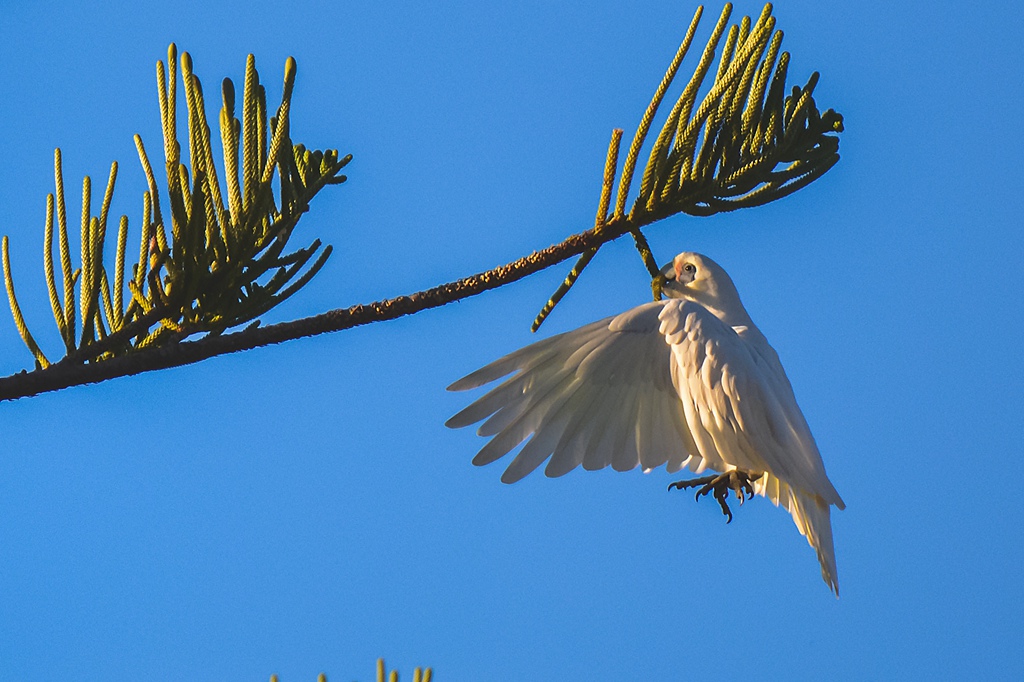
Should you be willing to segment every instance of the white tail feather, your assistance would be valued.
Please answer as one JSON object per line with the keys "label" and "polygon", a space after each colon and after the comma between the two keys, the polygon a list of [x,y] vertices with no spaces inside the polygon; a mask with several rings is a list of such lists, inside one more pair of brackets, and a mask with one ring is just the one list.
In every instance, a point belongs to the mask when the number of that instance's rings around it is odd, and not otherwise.
{"label": "white tail feather", "polygon": [[818,497],[792,491],[790,511],[798,528],[815,550],[821,567],[822,577],[838,598],[839,593],[837,572],[830,518],[830,506]]}
{"label": "white tail feather", "polygon": [[822,577],[837,597],[839,596],[838,578],[830,517],[830,505],[819,496],[807,494],[796,490],[769,474],[765,474],[755,484],[755,491],[768,497],[773,503],[787,509],[791,514],[796,527],[816,552],[820,564]]}

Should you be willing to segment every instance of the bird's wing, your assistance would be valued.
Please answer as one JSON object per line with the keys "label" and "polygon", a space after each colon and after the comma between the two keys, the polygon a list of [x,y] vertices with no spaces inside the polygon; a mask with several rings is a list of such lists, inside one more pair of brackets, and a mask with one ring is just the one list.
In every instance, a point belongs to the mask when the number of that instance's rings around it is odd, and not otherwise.
{"label": "bird's wing", "polygon": [[664,306],[660,314],[661,330],[672,351],[672,373],[698,453],[715,469],[716,454],[726,464],[748,471],[766,472],[791,487],[843,508],[843,502],[829,480],[813,437],[797,404],[788,380],[774,352],[756,329],[743,331],[748,341],[700,304],[674,298]]}
{"label": "bird's wing", "polygon": [[456,391],[475,388],[512,374],[509,378],[447,421],[450,428],[459,428],[484,420],[477,433],[493,437],[474,458],[474,464],[484,465],[503,457],[532,435],[501,477],[507,484],[521,479],[550,457],[545,474],[558,477],[582,464],[588,471],[610,466],[621,471],[641,465],[646,471],[664,464],[673,472],[688,464],[697,471],[702,465],[689,434],[671,374],[671,352],[659,330],[659,314],[666,302],[652,302],[618,315],[542,341],[512,353],[452,384],[448,389]]}

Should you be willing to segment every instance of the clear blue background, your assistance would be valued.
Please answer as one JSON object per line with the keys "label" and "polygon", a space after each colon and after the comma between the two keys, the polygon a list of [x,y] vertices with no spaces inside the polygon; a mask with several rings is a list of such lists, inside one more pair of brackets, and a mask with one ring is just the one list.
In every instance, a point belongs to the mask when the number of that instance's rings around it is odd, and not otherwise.
{"label": "clear blue background", "polygon": [[[468,399],[443,387],[472,369],[531,340],[527,326],[568,266],[460,303],[393,322],[0,405],[0,678],[13,680],[102,679],[281,680],[369,680],[378,655],[409,677],[413,665],[433,665],[439,680],[677,679],[731,675],[768,679],[1024,678],[1022,448],[1022,190],[1020,4],[778,2],[776,13],[792,54],[791,83],[821,70],[817,102],[846,116],[839,166],[809,188],[770,206],[707,219],[676,217],[649,230],[659,261],[685,249],[706,252],[730,270],[750,312],[780,353],[847,509],[833,518],[843,598],[830,596],[810,550],[786,514],[758,498],[727,527],[714,503],[664,491],[669,473],[582,473],[503,486],[500,466],[470,466],[482,439],[441,426]],[[153,67],[172,40],[192,54],[212,109],[223,76],[241,79],[246,53],[253,52],[274,102],[288,54],[300,65],[291,128],[297,141],[354,153],[349,182],[320,196],[298,233],[334,243],[336,256],[309,288],[265,319],[283,320],[417,290],[507,262],[591,226],[609,131],[634,128],[689,22],[694,6],[674,1],[516,2],[481,3],[7,3],[0,15],[1,221],[28,321],[51,358],[59,353],[39,266],[46,192],[52,191],[52,148],[62,147],[73,224],[83,174],[101,186],[114,159],[122,165],[114,212],[128,214],[137,236],[143,185],[131,134],[140,133],[157,159],[160,142]],[[606,248],[542,331],[548,335],[636,305],[649,297],[647,276],[626,242]],[[32,365],[7,314],[0,310],[0,370],[7,374]],[[736,15],[760,13],[760,3],[742,2]],[[720,7],[711,6],[700,35],[705,37]]]}

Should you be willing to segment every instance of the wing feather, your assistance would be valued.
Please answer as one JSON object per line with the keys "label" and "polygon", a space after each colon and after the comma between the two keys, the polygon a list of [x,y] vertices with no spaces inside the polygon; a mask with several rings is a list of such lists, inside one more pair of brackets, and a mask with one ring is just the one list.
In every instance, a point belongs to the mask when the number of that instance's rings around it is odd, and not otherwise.
{"label": "wing feather", "polygon": [[[508,425],[493,437],[479,452],[472,462],[478,465],[489,464],[507,454],[534,433],[552,410],[560,406],[567,396],[558,392],[559,383],[557,380],[543,386],[538,395],[525,410]],[[559,378],[565,374],[564,370],[559,373]]]}
{"label": "wing feather", "polygon": [[571,417],[554,449],[552,456],[545,470],[545,475],[549,477],[562,476],[583,463],[592,421],[595,417],[595,408],[601,406],[599,385],[595,382],[585,382],[578,387],[579,401],[579,408]]}
{"label": "wing feather", "polygon": [[565,345],[568,337],[572,338],[571,343],[578,347],[581,343],[581,339],[588,337],[591,333],[598,332],[607,325],[612,318],[606,318],[571,331],[542,340],[511,353],[475,371],[450,385],[446,390],[453,391],[460,391],[477,388],[517,371],[528,370],[539,361],[558,353],[560,347]]}
{"label": "wing feather", "polygon": [[636,425],[639,408],[640,396],[640,387],[635,384],[629,384],[625,399],[620,405],[620,411],[615,417],[614,423],[615,427],[613,438],[610,434],[607,441],[613,444],[612,459],[612,468],[617,471],[627,471],[636,467],[639,462],[639,456],[636,443]]}
{"label": "wing feather", "polygon": [[668,463],[679,468],[696,452],[688,431],[671,374],[672,353],[659,329],[659,315],[666,302],[653,302],[564,334],[546,339],[499,359],[452,384],[448,390],[467,390],[510,376],[445,423],[455,429],[483,421],[477,433],[492,438],[472,460],[479,465],[493,462],[523,445],[501,478],[505,483],[519,480],[550,458],[545,473],[549,476],[560,476],[582,464],[585,469],[613,468],[624,471],[640,465],[646,470]]}
{"label": "wing feather", "polygon": [[675,433],[661,404],[645,402],[642,411],[642,422],[638,424],[637,436],[638,440],[638,450],[642,471],[648,472],[668,463],[670,452],[665,441],[666,437]]}

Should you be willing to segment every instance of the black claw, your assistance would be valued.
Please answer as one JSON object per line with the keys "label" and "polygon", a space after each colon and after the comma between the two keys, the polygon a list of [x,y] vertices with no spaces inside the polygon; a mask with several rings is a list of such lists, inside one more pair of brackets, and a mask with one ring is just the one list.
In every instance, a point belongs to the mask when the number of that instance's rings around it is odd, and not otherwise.
{"label": "black claw", "polygon": [[730,489],[734,492],[742,505],[748,497],[754,497],[754,490],[752,482],[761,478],[764,473],[754,476],[738,470],[734,470],[721,474],[674,482],[668,485],[668,490],[677,489],[697,488],[694,500],[699,502],[700,497],[707,495],[711,493],[721,506],[723,513],[727,518],[727,524],[733,520],[733,515],[727,503]]}
{"label": "black claw", "polygon": [[716,492],[715,496],[721,507],[724,515],[727,516],[727,524],[731,523],[733,516],[727,502],[727,490],[722,490],[721,495]]}

